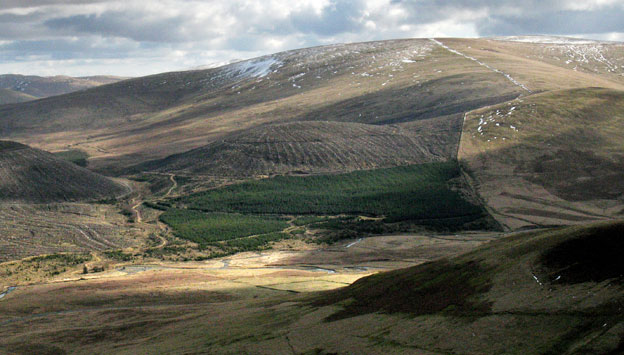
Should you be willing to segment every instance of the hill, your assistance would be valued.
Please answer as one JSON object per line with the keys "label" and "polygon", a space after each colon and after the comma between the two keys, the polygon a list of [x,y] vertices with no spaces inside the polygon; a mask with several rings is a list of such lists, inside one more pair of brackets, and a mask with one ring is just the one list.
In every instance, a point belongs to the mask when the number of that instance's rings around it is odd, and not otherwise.
{"label": "hill", "polygon": [[[462,256],[366,277],[345,288],[319,295],[313,304],[317,306],[340,305],[339,310],[324,319],[330,323],[305,328],[309,332],[322,331],[321,337],[339,329],[349,332],[350,325],[365,323],[369,334],[384,324],[394,324],[381,333],[372,347],[391,344],[398,349],[418,349],[447,353],[557,353],[561,354],[616,353],[622,352],[624,319],[621,309],[624,298],[624,264],[616,254],[624,245],[621,236],[624,231],[624,224],[617,222],[544,232],[522,234],[498,240]],[[344,351],[338,343],[332,343],[325,351]]]}
{"label": "hill", "polygon": [[0,105],[18,103],[24,102],[36,99],[36,97],[26,94],[8,89],[0,88]]}
{"label": "hill", "polygon": [[548,92],[473,111],[466,116],[458,157],[472,178],[472,183],[490,207],[490,211],[497,220],[509,228],[514,229],[526,226],[542,226],[564,224],[575,224],[621,216],[624,211],[622,200],[624,196],[624,146],[624,91],[601,88],[589,88]]}
{"label": "hill", "polygon": [[428,39],[411,39],[325,46],[285,52],[235,63],[212,69],[161,74],[129,80],[62,96],[0,108],[0,135],[52,151],[66,149],[69,144],[88,153],[93,168],[127,167],[148,160],[159,159],[214,143],[233,133],[270,124],[306,121],[331,121],[381,125],[402,123],[408,125],[417,121],[428,120],[431,127],[455,126],[459,135],[459,124],[465,111],[515,98],[527,91],[498,72],[454,53]]}
{"label": "hill", "polygon": [[203,147],[155,161],[140,165],[139,170],[182,173],[183,174],[240,177],[294,173],[325,173],[380,168],[445,160],[453,157],[458,138],[458,127],[444,135],[446,142],[432,141],[436,133],[432,130],[423,130],[419,135],[414,127],[406,129],[396,125],[372,125],[356,123],[309,121],[266,125],[231,134],[222,139]]}
{"label": "hill", "polygon": [[8,89],[14,91],[38,98],[60,95],[89,88],[112,83],[125,79],[120,77],[109,76],[73,77],[63,76],[45,77],[28,75],[8,74],[2,74],[0,77],[0,88]]}
{"label": "hill", "polygon": [[8,141],[0,141],[0,202],[24,202],[43,203],[69,201],[95,200],[115,197],[129,192],[128,188],[113,181],[76,165],[56,157],[52,154],[17,143]]}

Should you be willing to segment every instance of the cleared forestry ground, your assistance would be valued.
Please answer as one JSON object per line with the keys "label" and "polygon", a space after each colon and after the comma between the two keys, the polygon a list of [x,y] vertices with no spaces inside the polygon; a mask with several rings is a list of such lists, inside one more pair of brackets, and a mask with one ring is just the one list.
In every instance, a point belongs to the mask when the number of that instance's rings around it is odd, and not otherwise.
{"label": "cleared forestry ground", "polygon": [[121,214],[115,206],[100,204],[65,203],[61,204],[6,204],[0,205],[0,247],[2,251],[0,258],[0,262],[10,261],[32,256],[68,252],[81,253],[124,248],[143,245],[143,232],[135,230],[128,224],[127,217]]}
{"label": "cleared forestry ground", "polygon": [[286,174],[329,173],[380,168],[447,160],[453,158],[459,138],[459,130],[460,120],[455,119],[443,133],[422,124],[404,128],[398,125],[375,125],[356,123],[330,122],[297,122],[262,126],[229,135],[218,141],[197,149],[140,165],[134,169],[140,171],[172,172],[188,176],[207,176],[241,178]]}

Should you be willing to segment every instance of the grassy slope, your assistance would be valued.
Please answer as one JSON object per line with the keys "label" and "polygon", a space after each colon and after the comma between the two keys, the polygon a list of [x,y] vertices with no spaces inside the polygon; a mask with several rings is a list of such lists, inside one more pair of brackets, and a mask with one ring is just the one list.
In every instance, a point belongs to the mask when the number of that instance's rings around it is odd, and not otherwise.
{"label": "grassy slope", "polygon": [[624,70],[621,66],[623,62],[624,46],[618,43],[610,44],[603,43],[598,45],[592,44],[571,46],[567,45],[525,43],[484,39],[477,39],[469,41],[458,39],[442,39],[445,44],[508,74],[534,92],[569,89],[596,86],[620,90],[624,90]]}
{"label": "grassy slope", "polygon": [[[386,314],[405,313],[416,317],[413,322],[423,334],[415,337],[397,337],[398,326],[381,336],[387,341],[394,339],[400,344],[426,348],[455,353],[498,353],[502,351],[513,353],[593,353],[621,347],[624,318],[621,308],[624,301],[624,265],[615,251],[623,247],[624,224],[616,222],[544,232],[528,233],[502,239],[468,254],[448,260],[442,260],[406,269],[379,274],[359,280],[349,287],[318,296],[316,306],[340,303],[344,308],[326,319],[332,321],[379,312]],[[452,335],[467,343],[450,340],[443,332],[445,326],[457,326]],[[480,328],[491,322],[507,324],[503,329]],[[463,337],[464,332],[477,332],[478,337]],[[499,340],[495,344],[487,341],[493,335]]]}
{"label": "grassy slope", "polygon": [[622,167],[624,160],[624,91],[592,88],[550,92],[532,96],[505,104],[473,111],[467,116],[460,148],[460,159],[474,179],[474,183],[498,220],[512,229],[527,225],[539,225],[579,223],[621,215],[623,208],[621,201],[624,177]]}
{"label": "grassy slope", "polygon": [[109,179],[56,157],[52,154],[39,150],[30,148],[21,144],[7,141],[0,141],[0,202],[31,202],[40,203],[72,201],[97,200],[107,198],[113,198],[128,192],[128,188]]}

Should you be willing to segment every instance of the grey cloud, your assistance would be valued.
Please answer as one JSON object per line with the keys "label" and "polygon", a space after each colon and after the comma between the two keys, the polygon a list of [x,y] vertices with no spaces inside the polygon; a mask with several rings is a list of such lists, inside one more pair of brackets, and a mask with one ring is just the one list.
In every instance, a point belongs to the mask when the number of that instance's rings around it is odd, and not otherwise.
{"label": "grey cloud", "polygon": [[594,4],[594,8],[590,10],[569,10],[565,0],[529,0],[521,2],[514,0],[446,0],[442,1],[424,0],[391,0],[393,5],[402,7],[409,14],[404,23],[417,24],[425,24],[451,18],[456,14],[466,10],[477,11],[481,10],[485,14],[489,14],[484,18],[473,19],[476,28],[480,36],[505,35],[540,34],[556,34],[560,35],[581,34],[591,34],[611,32],[624,32],[624,3],[614,4]]}
{"label": "grey cloud", "polygon": [[362,25],[356,20],[363,14],[363,3],[360,1],[333,0],[329,6],[325,7],[319,16],[307,13],[298,13],[291,16],[290,21],[293,28],[303,33],[312,33],[322,36],[330,36],[346,32],[355,32],[362,29]]}
{"label": "grey cloud", "polygon": [[15,41],[0,46],[0,59],[7,60],[23,60],[33,56],[51,59],[60,60],[82,58],[114,58],[125,57],[131,52],[137,50],[137,48],[128,43],[124,44],[98,41],[98,45],[94,45],[96,39],[90,38],[83,38],[78,40],[59,39],[55,40],[23,41]]}
{"label": "grey cloud", "polygon": [[101,15],[78,15],[61,18],[50,19],[45,22],[45,26],[55,30],[62,30],[71,31],[84,34],[95,34],[106,37],[108,36],[129,38],[138,41],[169,42],[176,42],[189,40],[180,32],[186,22],[185,18],[181,16],[145,20],[141,13],[114,12],[110,12],[106,12]]}
{"label": "grey cloud", "polygon": [[36,37],[40,37],[48,34],[45,27],[40,23],[45,20],[45,14],[40,11],[36,11],[27,15],[9,14],[0,14],[0,39],[16,40],[25,39],[32,39]]}
{"label": "grey cloud", "polygon": [[25,0],[3,0],[2,5],[2,10],[20,8],[28,8],[41,6],[52,5],[72,5],[89,4],[102,3],[109,2],[109,0]]}
{"label": "grey cloud", "polygon": [[588,34],[612,32],[624,32],[624,9],[616,7],[595,11],[559,11],[540,14],[529,17],[519,16],[495,16],[477,25],[479,33],[483,35],[511,35],[534,34],[541,34],[545,33],[562,35],[571,34]]}

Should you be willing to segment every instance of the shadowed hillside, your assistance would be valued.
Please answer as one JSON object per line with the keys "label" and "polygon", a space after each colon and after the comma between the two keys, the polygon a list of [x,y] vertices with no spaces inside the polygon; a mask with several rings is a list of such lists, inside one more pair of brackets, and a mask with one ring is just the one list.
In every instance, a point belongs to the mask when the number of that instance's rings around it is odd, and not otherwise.
{"label": "shadowed hillside", "polygon": [[[314,306],[341,305],[340,310],[324,320],[344,329],[352,322],[338,320],[349,319],[370,322],[377,325],[398,322],[380,335],[380,341],[395,342],[395,346],[405,349],[415,347],[428,350],[455,353],[526,353],[557,354],[618,353],[622,352],[624,319],[621,307],[624,301],[624,264],[614,251],[623,249],[624,224],[616,222],[544,232],[527,233],[502,239],[462,256],[371,276],[359,280],[349,287],[319,295]],[[383,316],[379,315],[403,314],[409,318]],[[447,327],[453,327],[452,335],[446,331]],[[497,330],[494,324],[506,325]],[[488,341],[494,337],[498,338],[496,342]],[[373,313],[379,316],[366,316]]]}
{"label": "shadowed hillside", "polygon": [[0,202],[29,202],[42,203],[68,201],[93,200],[108,198],[113,198],[128,192],[128,188],[113,181],[76,165],[56,157],[52,154],[17,143],[6,141],[0,141]]}

